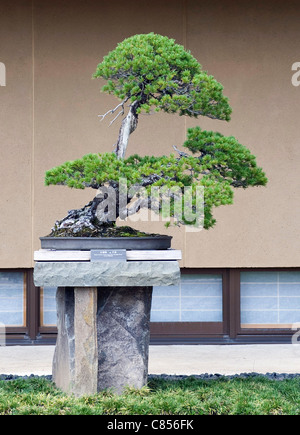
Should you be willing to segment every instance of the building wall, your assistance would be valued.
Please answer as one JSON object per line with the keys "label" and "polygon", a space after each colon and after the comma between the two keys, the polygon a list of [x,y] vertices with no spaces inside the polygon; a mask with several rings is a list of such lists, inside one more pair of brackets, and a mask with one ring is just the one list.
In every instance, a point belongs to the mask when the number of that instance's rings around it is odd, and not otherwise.
{"label": "building wall", "polygon": [[137,33],[156,32],[173,38],[190,50],[206,70],[224,85],[224,94],[228,96],[233,109],[232,120],[228,123],[202,118],[195,120],[164,114],[140,116],[138,128],[131,137],[129,152],[143,154],[172,153],[174,144],[180,147],[185,139],[187,127],[196,125],[228,135],[233,135],[256,155],[258,164],[264,168],[269,179],[268,187],[236,190],[234,205],[216,209],[217,226],[209,231],[190,233],[183,228],[166,230],[162,223],[136,222],[136,228],[173,234],[173,247],[183,250],[182,267],[298,267],[299,263],[299,139],[300,88],[292,85],[292,63],[299,61],[300,19],[300,3],[293,0],[213,0],[209,2],[188,0],[153,0],[101,2],[93,0],[0,0],[0,61],[6,65],[6,87],[0,87],[0,177],[1,181],[0,250],[0,268],[33,267],[33,251],[40,248],[39,237],[47,234],[56,219],[64,217],[69,209],[80,207],[93,198],[93,190],[78,191],[59,186],[44,187],[44,170],[89,153],[111,151],[117,137],[119,124],[115,123],[108,128],[109,121],[99,122],[98,115],[116,106],[116,98],[99,93],[102,81],[90,78],[104,55],[123,39]]}

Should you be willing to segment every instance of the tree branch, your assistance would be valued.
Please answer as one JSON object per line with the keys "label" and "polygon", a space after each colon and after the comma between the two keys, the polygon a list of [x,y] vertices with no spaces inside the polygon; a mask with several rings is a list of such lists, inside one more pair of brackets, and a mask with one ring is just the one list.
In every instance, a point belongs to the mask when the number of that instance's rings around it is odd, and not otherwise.
{"label": "tree branch", "polygon": [[179,150],[174,144],[173,146],[174,150],[179,154],[180,158],[183,157],[189,157],[192,156],[188,154]]}
{"label": "tree branch", "polygon": [[97,115],[101,118],[100,121],[103,121],[107,115],[112,114],[116,112],[118,108],[122,107],[122,108],[115,118],[110,122],[109,127],[119,116],[124,114],[124,104],[128,101],[129,97],[128,95],[126,98],[113,109],[108,110],[105,114]]}

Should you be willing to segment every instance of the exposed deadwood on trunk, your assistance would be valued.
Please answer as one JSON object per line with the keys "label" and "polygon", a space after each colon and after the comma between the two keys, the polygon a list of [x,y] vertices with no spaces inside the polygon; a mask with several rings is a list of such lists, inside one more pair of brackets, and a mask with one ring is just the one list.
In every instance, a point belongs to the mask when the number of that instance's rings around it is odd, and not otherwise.
{"label": "exposed deadwood on trunk", "polygon": [[115,152],[119,160],[120,159],[125,157],[125,156],[130,134],[136,129],[138,121],[138,115],[136,112],[138,102],[135,102],[130,105],[130,109],[127,115],[123,120],[120,128],[118,141],[117,143]]}
{"label": "exposed deadwood on trunk", "polygon": [[112,114],[114,114],[121,106],[121,109],[115,117],[110,123],[109,125],[110,127],[119,116],[124,114],[124,104],[128,101],[129,97],[127,97],[113,109],[108,110],[105,114],[101,114],[97,116],[100,117],[100,121],[103,121],[106,117],[107,115]]}

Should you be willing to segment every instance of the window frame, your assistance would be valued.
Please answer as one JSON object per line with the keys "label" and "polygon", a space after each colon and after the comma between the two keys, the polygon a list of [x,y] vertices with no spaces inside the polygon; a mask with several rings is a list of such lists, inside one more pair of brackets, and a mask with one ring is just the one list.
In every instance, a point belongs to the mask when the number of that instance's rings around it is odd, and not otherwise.
{"label": "window frame", "polygon": [[151,322],[150,327],[151,343],[156,344],[187,344],[192,342],[207,341],[218,341],[223,340],[223,337],[229,336],[229,317],[230,313],[229,306],[229,279],[228,270],[221,268],[207,268],[203,269],[195,268],[181,268],[181,274],[183,275],[202,274],[200,275],[211,274],[209,275],[215,274],[222,275],[222,286],[223,318],[223,322]]}
{"label": "window frame", "polygon": [[280,267],[282,268],[242,268],[234,270],[234,274],[236,274],[236,281],[238,281],[238,286],[236,283],[235,296],[235,304],[236,332],[235,337],[237,341],[250,342],[256,343],[265,342],[290,342],[292,335],[296,332],[289,328],[242,328],[241,323],[241,302],[240,297],[241,285],[240,272],[247,272],[251,271],[256,272],[283,272],[296,271],[300,272],[300,267],[288,268]]}
{"label": "window frame", "polygon": [[42,316],[43,318],[42,309],[43,309],[42,302],[42,293],[43,287],[39,287],[39,329],[39,333],[42,334],[57,333],[57,326],[55,325],[46,325],[42,324]]}
{"label": "window frame", "polygon": [[4,269],[0,269],[0,272],[3,273],[19,272],[23,273],[23,287],[24,291],[23,295],[24,301],[23,308],[24,306],[23,317],[25,321],[24,325],[17,326],[19,325],[8,326],[5,327],[6,335],[6,342],[9,342],[10,339],[17,339],[21,337],[26,338],[28,335],[28,325],[30,322],[29,316],[30,316],[28,300],[28,296],[30,292],[30,274],[29,270],[24,268],[16,269],[10,269],[6,268]]}

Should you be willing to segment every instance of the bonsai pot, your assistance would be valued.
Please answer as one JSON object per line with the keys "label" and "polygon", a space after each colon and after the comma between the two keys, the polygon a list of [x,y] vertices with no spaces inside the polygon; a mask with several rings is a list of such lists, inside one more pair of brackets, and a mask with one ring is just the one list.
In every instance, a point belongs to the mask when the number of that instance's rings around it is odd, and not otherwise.
{"label": "bonsai pot", "polygon": [[172,236],[160,235],[154,235],[156,236],[142,237],[53,237],[49,236],[45,237],[40,237],[42,249],[69,250],[81,250],[104,249],[116,249],[139,250],[164,250],[170,248]]}

